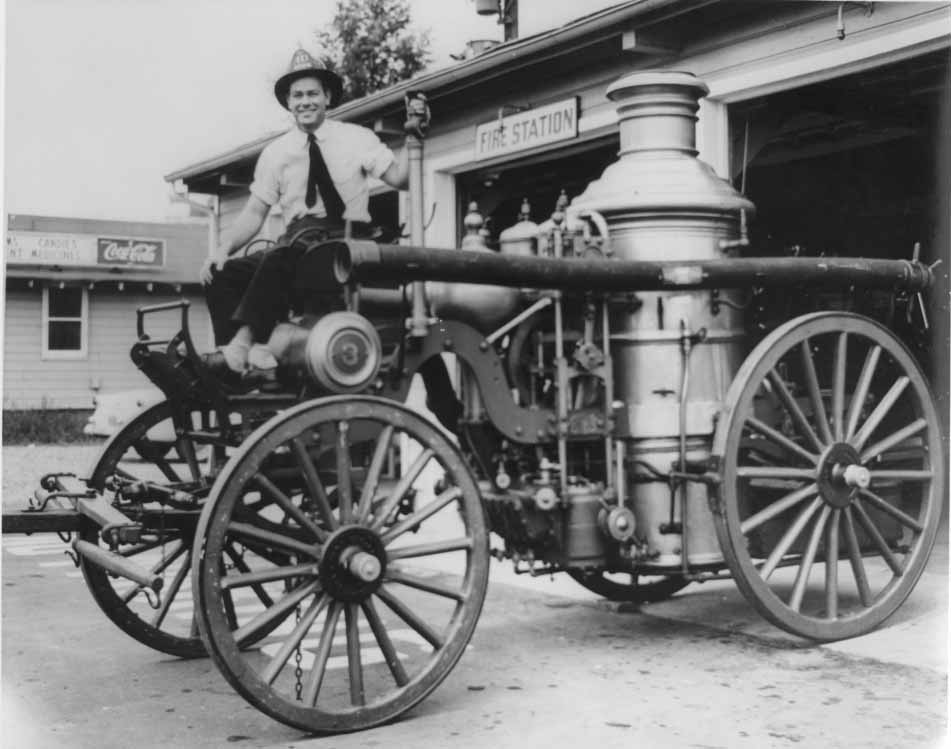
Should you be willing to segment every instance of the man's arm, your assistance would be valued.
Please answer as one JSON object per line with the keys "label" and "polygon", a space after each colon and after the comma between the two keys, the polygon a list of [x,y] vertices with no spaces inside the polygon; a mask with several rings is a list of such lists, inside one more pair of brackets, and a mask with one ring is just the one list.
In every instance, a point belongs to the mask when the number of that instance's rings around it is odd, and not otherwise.
{"label": "man's arm", "polygon": [[232,226],[222,236],[218,246],[213,254],[205,260],[200,271],[200,279],[202,283],[208,285],[211,281],[214,270],[221,267],[227,260],[231,252],[247,244],[260,230],[268,214],[270,206],[259,198],[252,194]]}
{"label": "man's arm", "polygon": [[383,182],[390,186],[400,190],[405,190],[408,186],[409,169],[408,158],[408,149],[405,144],[392,163],[380,177]]}
{"label": "man's arm", "polygon": [[[406,97],[407,115],[407,121],[403,126],[410,138],[423,139],[429,127],[430,113],[426,96],[420,92],[416,92]],[[397,189],[406,189],[408,185],[409,173],[408,145],[407,141],[394,161],[380,177],[383,182]]]}

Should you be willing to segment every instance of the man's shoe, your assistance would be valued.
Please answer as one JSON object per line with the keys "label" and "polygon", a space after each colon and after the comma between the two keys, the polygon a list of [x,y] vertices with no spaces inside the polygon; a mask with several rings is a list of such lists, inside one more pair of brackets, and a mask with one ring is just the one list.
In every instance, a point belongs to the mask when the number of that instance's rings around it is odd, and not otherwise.
{"label": "man's shoe", "polygon": [[278,366],[278,362],[266,344],[255,344],[250,347],[247,358],[247,364],[249,368],[254,368],[264,370],[270,370],[274,369]]}
{"label": "man's shoe", "polygon": [[204,366],[228,391],[245,392],[249,387],[244,383],[243,373],[233,370],[222,351],[218,350],[200,355]]}
{"label": "man's shoe", "polygon": [[246,389],[255,389],[267,392],[271,392],[280,389],[280,384],[277,377],[277,367],[263,368],[251,366],[244,373],[241,380]]}

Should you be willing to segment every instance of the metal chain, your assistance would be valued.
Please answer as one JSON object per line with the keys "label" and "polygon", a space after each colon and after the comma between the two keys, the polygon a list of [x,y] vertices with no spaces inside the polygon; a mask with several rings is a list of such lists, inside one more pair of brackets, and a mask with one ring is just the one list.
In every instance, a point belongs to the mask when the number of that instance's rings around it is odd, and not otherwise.
{"label": "metal chain", "polygon": [[[301,664],[302,659],[301,646],[301,638],[299,638],[295,651],[295,668],[294,672],[295,678],[295,694],[297,701],[302,702],[302,678],[303,672]],[[295,624],[299,624],[301,620],[301,608],[299,603],[295,609]],[[293,563],[297,563],[298,559],[295,557],[292,558]],[[284,521],[289,520],[285,517]]]}
{"label": "metal chain", "polygon": [[[299,641],[295,651],[295,668],[294,672],[295,678],[295,694],[297,701],[302,701],[302,679],[303,671],[301,665],[302,655]],[[295,608],[295,623],[299,623],[301,618],[300,605]]]}

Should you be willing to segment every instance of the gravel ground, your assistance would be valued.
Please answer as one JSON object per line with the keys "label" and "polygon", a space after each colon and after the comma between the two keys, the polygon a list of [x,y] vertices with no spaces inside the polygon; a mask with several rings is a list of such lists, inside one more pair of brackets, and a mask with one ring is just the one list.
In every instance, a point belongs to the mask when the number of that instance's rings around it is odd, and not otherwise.
{"label": "gravel ground", "polygon": [[87,444],[83,445],[45,445],[3,446],[2,452],[2,503],[4,512],[24,509],[43,475],[52,472],[72,472],[82,476],[90,469],[103,447],[98,444]]}

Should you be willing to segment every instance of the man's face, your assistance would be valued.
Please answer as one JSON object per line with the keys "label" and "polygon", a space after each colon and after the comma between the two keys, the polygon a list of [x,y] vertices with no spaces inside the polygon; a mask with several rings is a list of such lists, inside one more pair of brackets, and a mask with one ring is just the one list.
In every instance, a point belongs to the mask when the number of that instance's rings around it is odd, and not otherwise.
{"label": "man's face", "polygon": [[313,77],[303,77],[290,84],[287,101],[288,108],[292,113],[299,128],[303,130],[314,130],[323,122],[329,101],[328,97],[320,80]]}

